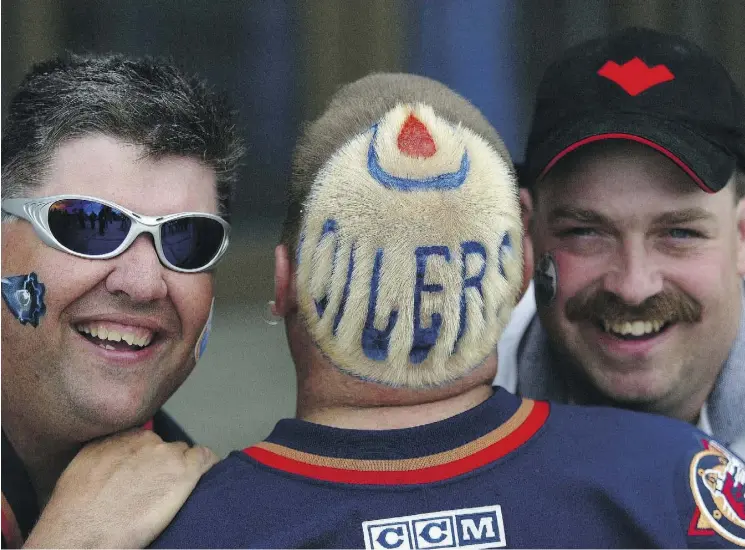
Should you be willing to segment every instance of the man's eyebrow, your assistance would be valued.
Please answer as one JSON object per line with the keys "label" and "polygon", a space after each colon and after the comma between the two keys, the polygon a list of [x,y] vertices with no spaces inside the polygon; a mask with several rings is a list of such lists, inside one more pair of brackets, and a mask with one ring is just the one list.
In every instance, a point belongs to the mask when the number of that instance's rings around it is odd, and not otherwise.
{"label": "man's eyebrow", "polygon": [[668,225],[683,224],[701,221],[710,221],[715,219],[714,214],[700,207],[693,207],[686,209],[673,211],[662,214],[655,219],[654,223],[658,225]]}
{"label": "man's eyebrow", "polygon": [[549,223],[554,223],[560,220],[571,220],[584,223],[602,225],[613,225],[610,219],[595,211],[569,206],[562,206],[554,209],[549,212],[548,219]]}

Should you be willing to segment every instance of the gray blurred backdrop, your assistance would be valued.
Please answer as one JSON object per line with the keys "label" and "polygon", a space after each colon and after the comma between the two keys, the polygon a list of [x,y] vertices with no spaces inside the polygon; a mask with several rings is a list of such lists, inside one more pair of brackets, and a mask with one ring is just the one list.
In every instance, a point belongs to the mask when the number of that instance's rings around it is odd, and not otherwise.
{"label": "gray blurred backdrop", "polygon": [[29,66],[61,52],[115,52],[169,56],[184,69],[201,74],[217,87],[229,92],[238,108],[249,151],[241,177],[234,215],[234,237],[230,251],[218,270],[215,321],[207,352],[187,382],[165,406],[199,442],[212,446],[220,455],[262,439],[280,417],[294,414],[295,380],[282,325],[270,326],[261,319],[273,294],[273,252],[281,222],[292,147],[302,123],[318,115],[337,86],[373,71],[405,71],[427,75],[445,82],[475,103],[502,134],[516,161],[521,161],[535,90],[544,67],[565,47],[634,24],[682,34],[709,50],[728,68],[741,89],[745,91],[745,0],[250,0],[2,0],[2,109]]}

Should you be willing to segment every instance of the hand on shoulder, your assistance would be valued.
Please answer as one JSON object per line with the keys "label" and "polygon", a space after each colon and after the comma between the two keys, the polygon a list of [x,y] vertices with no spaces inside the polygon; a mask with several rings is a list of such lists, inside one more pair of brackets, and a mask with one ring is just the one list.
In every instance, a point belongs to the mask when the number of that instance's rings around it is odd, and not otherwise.
{"label": "hand on shoulder", "polygon": [[63,472],[48,503],[26,542],[25,547],[78,547],[141,548],[147,546],[171,521],[201,478],[220,459],[209,449],[202,446],[189,447],[185,442],[167,443],[150,430],[131,430],[95,441],[84,447]]}

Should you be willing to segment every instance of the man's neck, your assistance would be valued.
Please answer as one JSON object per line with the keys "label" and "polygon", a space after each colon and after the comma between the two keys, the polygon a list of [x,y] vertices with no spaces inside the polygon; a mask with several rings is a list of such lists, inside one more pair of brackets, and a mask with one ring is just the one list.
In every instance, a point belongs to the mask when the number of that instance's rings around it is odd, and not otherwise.
{"label": "man's neck", "polygon": [[657,414],[684,421],[694,425],[698,422],[701,410],[711,389],[711,385],[706,387],[684,400],[678,400],[673,404],[665,402],[643,403],[621,402],[612,400],[589,387],[584,388],[585,384],[580,384],[584,389],[580,389],[576,383],[568,383],[569,400],[570,404],[597,406],[606,406],[648,413]]}
{"label": "man's neck", "polygon": [[557,351],[553,350],[556,366],[564,371],[563,376],[566,385],[569,404],[597,406],[606,406],[656,414],[678,419],[695,425],[699,418],[701,409],[704,405],[711,390],[716,380],[716,376],[699,387],[694,393],[687,395],[683,399],[680,395],[673,394],[668,397],[651,402],[620,402],[612,399],[598,391],[585,377],[578,366],[574,365],[568,356],[563,356]]}
{"label": "man's neck", "polygon": [[492,385],[487,383],[472,388],[462,393],[448,397],[420,403],[400,405],[370,406],[339,405],[317,406],[313,405],[298,407],[298,418],[306,421],[344,429],[375,430],[409,428],[444,420],[462,413],[480,404],[493,395],[494,391]]}
{"label": "man's neck", "polygon": [[62,472],[80,449],[80,445],[51,438],[46,434],[40,434],[20,425],[4,414],[3,427],[4,432],[24,466],[35,491],[39,508],[43,510]]}

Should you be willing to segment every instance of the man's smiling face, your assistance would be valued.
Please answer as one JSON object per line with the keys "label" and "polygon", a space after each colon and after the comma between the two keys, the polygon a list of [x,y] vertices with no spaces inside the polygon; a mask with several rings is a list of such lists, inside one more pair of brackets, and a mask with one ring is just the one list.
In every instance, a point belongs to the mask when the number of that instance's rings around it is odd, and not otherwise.
{"label": "man's smiling face", "polygon": [[[2,316],[2,383],[3,411],[33,410],[29,417],[44,418],[50,433],[67,432],[82,441],[144,422],[175,390],[194,368],[193,348],[208,317],[212,298],[213,275],[208,272],[190,274],[172,271],[160,264],[150,235],[142,234],[123,254],[108,260],[82,259],[44,245],[27,221],[17,220],[3,224],[2,261],[4,276],[36,272],[45,289],[46,312],[37,328],[21,324],[4,308]],[[41,187],[34,190],[34,196],[77,194],[107,199],[144,215],[161,215],[189,211],[218,213],[214,171],[189,157],[147,157],[143,148],[105,136],[95,135],[66,141],[55,151]],[[108,230],[119,229],[119,222],[113,221]]]}
{"label": "man's smiling face", "polygon": [[707,395],[730,349],[739,326],[743,267],[743,204],[734,199],[733,182],[717,194],[706,194],[678,167],[653,149],[630,142],[614,142],[585,146],[554,168],[535,190],[532,231],[537,257],[551,251],[556,261],[559,286],[555,301],[539,310],[542,322],[555,344],[598,392],[612,401],[659,412],[672,412]]}

